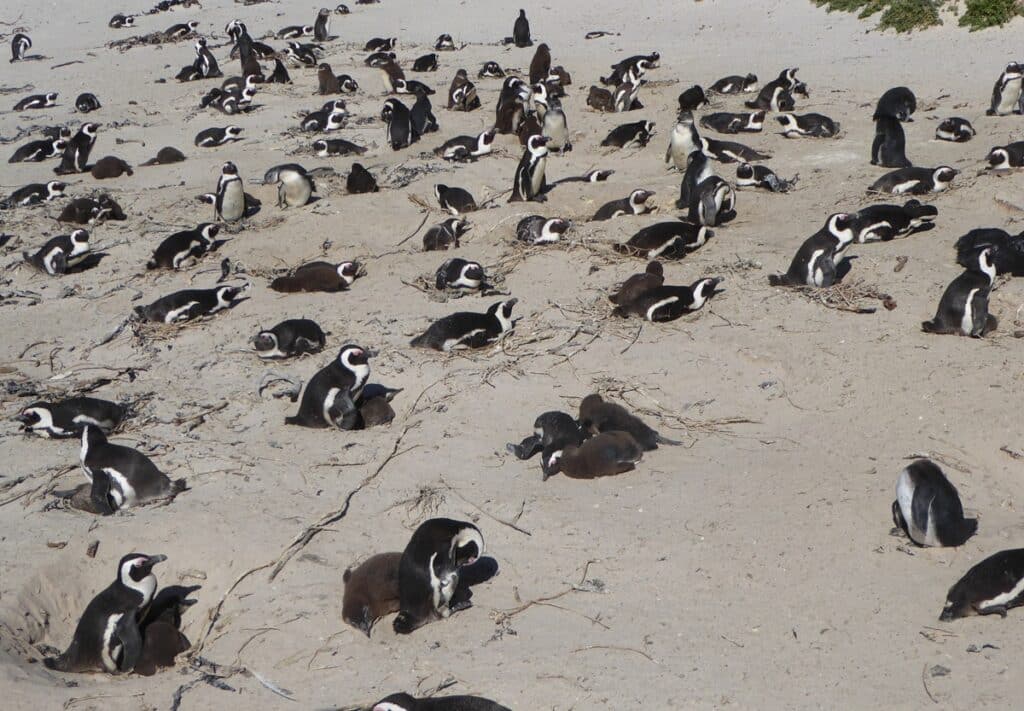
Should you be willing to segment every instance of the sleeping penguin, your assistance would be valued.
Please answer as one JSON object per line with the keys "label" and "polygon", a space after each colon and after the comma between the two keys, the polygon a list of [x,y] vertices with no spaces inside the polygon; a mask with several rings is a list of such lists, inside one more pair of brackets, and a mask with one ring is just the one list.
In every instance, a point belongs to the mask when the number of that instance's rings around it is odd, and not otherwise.
{"label": "sleeping penguin", "polygon": [[896,499],[892,505],[892,516],[895,525],[918,546],[962,546],[977,530],[978,519],[965,519],[957,490],[947,478],[939,466],[930,460],[920,459],[912,463],[899,474],[896,487]]}
{"label": "sleeping penguin", "polygon": [[100,399],[87,397],[74,397],[54,402],[36,402],[23,409],[16,418],[23,426],[24,431],[33,433],[46,438],[70,438],[80,436],[82,430],[87,424],[98,428],[105,433],[110,433],[118,427],[126,415],[126,411],[124,407],[115,403]]}
{"label": "sleeping penguin", "polygon": [[505,333],[513,330],[512,310],[518,300],[514,298],[493,304],[486,313],[458,312],[435,321],[425,332],[410,342],[411,347],[427,348],[446,352],[457,349],[480,348],[495,342]]}

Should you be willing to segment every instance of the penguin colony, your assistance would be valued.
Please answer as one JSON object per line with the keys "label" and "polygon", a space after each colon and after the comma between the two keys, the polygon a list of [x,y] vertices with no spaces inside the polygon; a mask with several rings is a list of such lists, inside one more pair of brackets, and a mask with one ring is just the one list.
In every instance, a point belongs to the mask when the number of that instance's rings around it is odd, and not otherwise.
{"label": "penguin colony", "polygon": [[[609,181],[615,171],[601,167],[581,175],[563,175],[555,158],[574,150],[642,150],[657,136],[655,123],[645,118],[617,125],[601,140],[571,132],[572,111],[643,114],[647,79],[660,68],[656,51],[620,59],[586,91],[585,110],[568,71],[556,63],[557,47],[534,41],[525,11],[521,9],[504,44],[530,50],[527,73],[486,62],[473,74],[448,58],[460,48],[446,33],[422,56],[400,54],[401,38],[370,38],[365,65],[379,70],[388,94],[375,116],[358,117],[340,97],[303,113],[295,129],[306,145],[293,158],[367,156],[350,164],[344,192],[355,195],[388,191],[388,180],[374,175],[374,151],[409,151],[438,132],[433,162],[439,165],[492,161],[512,209],[542,212],[548,195],[565,183],[583,183],[595,206],[584,216],[529,214],[516,221],[509,245],[542,249],[573,242],[582,223],[624,224],[629,236],[608,249],[612,259],[647,261],[642,270],[607,290],[608,316],[663,323],[698,313],[722,290],[723,278],[690,273],[680,267],[691,252],[727,238],[728,224],[742,214],[741,188],[786,193],[796,189],[797,178],[780,179],[767,164],[773,155],[722,136],[748,137],[776,128],[790,139],[842,139],[841,122],[797,107],[812,94],[793,67],[762,85],[753,73],[728,76],[679,94],[677,123],[667,133],[666,167],[679,173],[678,216],[631,228],[631,219],[660,210],[647,186],[621,186],[615,199],[600,201],[595,185]],[[228,46],[208,41],[220,30],[200,21],[177,23],[162,32],[165,42],[193,41],[194,56],[171,80],[203,83],[196,105],[212,125],[179,140],[225,157],[189,210],[195,227],[161,233],[141,274],[197,271],[218,249],[231,250],[260,212],[305,209],[331,194],[335,169],[285,162],[264,170],[245,162],[246,126],[227,123],[255,110],[258,95],[280,83],[313,87],[316,96],[358,95],[365,90],[350,74],[334,74],[347,58],[332,51],[331,17],[350,12],[344,5],[317,11],[312,23],[270,28],[275,46],[256,40],[243,18],[225,26]],[[391,405],[401,390],[370,382],[373,349],[322,329],[299,294],[331,294],[341,301],[375,265],[341,254],[338,259],[301,261],[268,278],[232,268],[232,256],[223,259],[220,278],[166,293],[148,280],[129,320],[168,328],[240,309],[253,288],[279,292],[291,317],[250,337],[252,356],[268,363],[301,357],[309,379],[282,425],[351,431],[386,425],[397,416]],[[897,86],[883,92],[872,116],[876,137],[864,157],[887,171],[872,183],[862,204],[823,217],[767,282],[771,286],[824,289],[841,283],[850,267],[849,247],[910,236],[936,228],[939,210],[927,201],[954,187],[959,170],[949,166],[917,166],[904,128],[918,109],[913,90]],[[370,638],[377,620],[392,615],[392,630],[403,636],[469,608],[479,567],[496,564],[485,556],[484,534],[477,523],[434,516],[417,525],[403,551],[372,551],[344,572],[340,617]],[[155,673],[192,647],[179,629],[197,588],[159,588],[153,567],[169,558],[133,552],[127,543],[111,584],[85,604],[74,630],[53,633],[68,642],[65,651],[39,658],[57,672]],[[94,157],[96,142],[110,146],[99,120],[48,128],[16,148],[9,162],[59,163],[0,201],[0,209],[17,210],[67,200],[58,220],[86,226],[43,239],[24,234],[24,264],[46,278],[68,279],[98,263],[89,241],[127,214],[109,194],[88,191],[89,181],[133,177],[133,167],[119,156]],[[74,396],[22,404],[14,417],[29,435],[74,441],[84,480],[75,489],[51,491],[61,506],[102,517],[160,502],[176,507],[193,495],[186,478],[166,471],[143,451],[113,442],[132,421],[132,407],[95,397]],[[505,449],[520,461],[539,455],[542,480],[632,476],[646,454],[679,443],[665,437],[613,399],[593,392],[580,399],[577,414],[547,410],[534,421],[534,433]],[[938,298],[935,316],[919,325],[924,333],[984,338],[999,329],[989,301],[999,275],[1024,275],[1024,237],[999,228],[977,228],[956,240],[955,262],[964,269]],[[473,292],[493,298],[485,307],[454,311],[425,325],[408,347],[442,352],[496,348],[515,330],[517,296],[495,300],[486,265],[457,255],[440,263],[431,285],[452,300]],[[969,546],[979,520],[966,516],[957,489],[936,461],[921,458],[898,473],[891,513],[896,532],[920,547]],[[1024,603],[1024,549],[1002,551],[976,564],[950,587],[939,619],[998,614]],[[425,181],[438,215],[420,239],[424,251],[461,249],[472,228],[471,213],[489,208],[478,187]],[[404,72],[452,74],[444,110],[488,114],[478,135],[449,135],[430,98],[438,92]],[[417,698],[400,691],[372,705],[374,711],[507,709],[476,695]],[[987,114],[994,117],[1024,112],[1024,66],[1010,62],[996,81]],[[1024,167],[1024,142],[1011,142],[988,151],[986,172],[999,173]],[[375,146],[361,146],[340,136],[357,117],[379,122],[382,136]],[[952,116],[937,123],[936,140],[966,143],[977,134],[967,119]],[[62,107],[60,92],[22,96],[13,111],[44,115]],[[104,114],[116,101],[85,92],[73,102],[76,112]],[[194,158],[169,145],[141,166],[163,166]],[[31,38],[20,31],[11,40],[12,63],[30,60]],[[274,206],[247,192],[247,185],[276,187]],[[135,26],[135,17],[118,13],[108,23],[116,31]],[[186,4],[165,0],[157,10]]]}

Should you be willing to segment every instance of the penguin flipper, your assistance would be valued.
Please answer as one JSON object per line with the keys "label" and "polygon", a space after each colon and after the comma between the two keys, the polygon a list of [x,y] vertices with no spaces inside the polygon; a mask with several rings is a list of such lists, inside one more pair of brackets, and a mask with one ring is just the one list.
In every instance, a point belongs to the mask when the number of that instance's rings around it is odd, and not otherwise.
{"label": "penguin flipper", "polygon": [[543,450],[541,439],[538,435],[534,434],[525,438],[518,445],[514,443],[507,443],[506,450],[521,460],[527,460]]}
{"label": "penguin flipper", "polygon": [[412,615],[408,611],[402,610],[396,617],[393,622],[393,629],[398,634],[409,634],[422,625],[414,621]]}
{"label": "penguin flipper", "polygon": [[111,488],[111,479],[105,470],[96,468],[93,472],[92,482],[89,499],[96,513],[103,515],[111,515],[117,511],[118,507],[115,501],[111,496],[110,492]]}
{"label": "penguin flipper", "polygon": [[125,673],[133,671],[141,656],[142,650],[142,638],[134,612],[123,615],[114,631],[114,635],[118,638],[122,645],[121,658],[118,663],[118,671]]}

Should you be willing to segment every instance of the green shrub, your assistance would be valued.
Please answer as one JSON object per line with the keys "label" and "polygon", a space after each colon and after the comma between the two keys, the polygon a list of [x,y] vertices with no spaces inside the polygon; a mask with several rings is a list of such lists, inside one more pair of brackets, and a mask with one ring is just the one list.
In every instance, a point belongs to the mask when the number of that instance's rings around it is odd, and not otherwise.
{"label": "green shrub", "polygon": [[1018,0],[966,0],[966,10],[959,20],[959,25],[969,27],[972,31],[994,26],[1001,26],[1009,21],[1014,17],[1023,14],[1021,4]]}
{"label": "green shrub", "polygon": [[892,29],[898,32],[909,32],[915,29],[921,29],[940,24],[938,6],[935,0],[891,0],[889,6],[883,13],[879,21],[879,29]]}
{"label": "green shrub", "polygon": [[[877,29],[892,29],[898,32],[907,32],[941,24],[939,9],[944,6],[954,12],[960,12],[959,0],[812,0],[816,5],[824,7],[830,12],[835,11],[857,13],[858,17],[865,18],[882,12]],[[965,8],[959,18],[959,24],[974,30],[1003,25],[1015,17],[1024,15],[1024,0],[964,0]]]}

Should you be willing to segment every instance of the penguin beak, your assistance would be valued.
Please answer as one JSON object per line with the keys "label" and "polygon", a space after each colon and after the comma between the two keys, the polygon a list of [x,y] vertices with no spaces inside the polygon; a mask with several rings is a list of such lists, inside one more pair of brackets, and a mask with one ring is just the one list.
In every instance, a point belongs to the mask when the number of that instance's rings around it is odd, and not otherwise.
{"label": "penguin beak", "polygon": [[152,566],[156,564],[167,560],[167,556],[160,554],[148,556],[149,561]]}
{"label": "penguin beak", "polygon": [[12,418],[12,419],[22,424],[28,426],[30,417],[24,413],[20,413]]}

